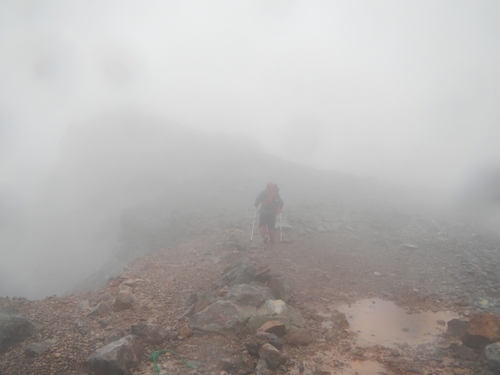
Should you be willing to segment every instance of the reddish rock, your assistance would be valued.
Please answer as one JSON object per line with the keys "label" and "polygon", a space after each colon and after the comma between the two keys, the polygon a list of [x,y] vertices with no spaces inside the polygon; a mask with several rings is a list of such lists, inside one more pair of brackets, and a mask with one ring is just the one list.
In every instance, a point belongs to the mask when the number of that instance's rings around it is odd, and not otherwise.
{"label": "reddish rock", "polygon": [[189,337],[193,334],[193,330],[187,323],[186,326],[185,324],[181,330],[180,330],[179,334],[179,338],[184,339]]}
{"label": "reddish rock", "polygon": [[471,317],[465,334],[462,338],[462,341],[465,346],[477,349],[482,349],[489,344],[500,341],[500,315],[493,313],[487,313],[485,314],[478,314]]}
{"label": "reddish rock", "polygon": [[274,321],[269,321],[265,323],[257,330],[258,332],[262,331],[264,332],[273,333],[277,336],[283,336],[286,332],[286,327],[284,323],[280,321],[276,320],[272,320]]}
{"label": "reddish rock", "polygon": [[291,327],[285,336],[285,339],[289,344],[298,346],[303,345],[307,345],[314,340],[312,333],[309,330],[295,327]]}

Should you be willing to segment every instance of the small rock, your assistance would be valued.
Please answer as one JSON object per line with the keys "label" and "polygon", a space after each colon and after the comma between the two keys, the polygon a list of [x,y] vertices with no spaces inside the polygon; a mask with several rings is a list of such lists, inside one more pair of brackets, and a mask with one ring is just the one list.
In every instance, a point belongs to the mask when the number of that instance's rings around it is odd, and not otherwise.
{"label": "small rock", "polygon": [[283,336],[286,332],[286,327],[284,323],[280,321],[276,320],[272,320],[274,321],[269,321],[263,324],[258,330],[258,332],[261,331],[271,333],[273,333],[278,336]]}
{"label": "small rock", "polygon": [[255,370],[256,375],[268,375],[271,373],[269,369],[266,361],[262,359],[259,359]]}
{"label": "small rock", "polygon": [[181,328],[181,329],[179,333],[179,338],[181,339],[185,339],[189,337],[193,334],[193,329],[187,324]]}
{"label": "small rock", "polygon": [[259,357],[264,360],[265,360],[270,370],[274,370],[278,368],[282,364],[285,362],[285,358],[275,347],[268,343],[266,343],[260,348],[259,353]]}
{"label": "small rock", "polygon": [[314,338],[312,334],[309,330],[301,328],[294,327],[290,327],[290,328],[285,336],[285,339],[289,344],[298,346],[303,345],[307,345],[312,342]]}
{"label": "small rock", "polygon": [[135,300],[131,292],[130,291],[122,290],[117,294],[113,308],[114,311],[119,311],[131,308]]}
{"label": "small rock", "polygon": [[489,363],[490,368],[495,371],[499,371],[500,369],[500,342],[497,342],[486,346],[484,350],[485,355]]}
{"label": "small rock", "polygon": [[220,359],[218,363],[218,369],[222,370],[227,372],[232,370],[234,366],[233,365],[230,359]]}
{"label": "small rock", "polygon": [[49,348],[50,347],[57,343],[57,339],[48,339],[50,340],[45,340],[39,343],[32,343],[27,346],[24,351],[25,355],[28,356],[35,356],[39,355]]}
{"label": "small rock", "polygon": [[90,332],[90,328],[86,321],[82,319],[78,318],[76,320],[75,318],[74,325],[75,327],[78,332],[83,335],[86,335]]}
{"label": "small rock", "polygon": [[155,324],[135,324],[131,326],[131,333],[138,336],[146,342],[154,344],[159,344],[163,342],[167,336],[167,332],[160,326]]}
{"label": "small rock", "polygon": [[87,316],[92,318],[97,317],[104,317],[108,315],[110,311],[110,309],[109,305],[105,302],[101,302],[91,311],[87,314]]}

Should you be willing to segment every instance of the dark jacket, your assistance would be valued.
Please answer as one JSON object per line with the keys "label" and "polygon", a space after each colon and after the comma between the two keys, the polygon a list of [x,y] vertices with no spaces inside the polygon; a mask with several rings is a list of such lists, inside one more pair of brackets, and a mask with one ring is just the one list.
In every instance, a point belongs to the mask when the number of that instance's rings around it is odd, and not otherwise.
{"label": "dark jacket", "polygon": [[[283,208],[283,204],[284,204],[279,194],[279,192],[277,192],[275,198],[272,203],[264,204],[261,207],[261,211],[265,211],[276,212],[276,207],[277,207]],[[267,190],[262,190],[259,194],[256,199],[254,205],[256,208],[262,203],[266,202],[268,194]]]}

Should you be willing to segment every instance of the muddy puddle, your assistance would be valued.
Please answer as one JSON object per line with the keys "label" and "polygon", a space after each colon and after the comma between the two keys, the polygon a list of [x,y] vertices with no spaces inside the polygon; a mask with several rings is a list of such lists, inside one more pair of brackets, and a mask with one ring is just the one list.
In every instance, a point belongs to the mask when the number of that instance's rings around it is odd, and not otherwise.
{"label": "muddy puddle", "polygon": [[391,301],[387,301],[377,298],[358,301],[350,305],[345,305],[338,307],[339,311],[344,313],[350,325],[349,330],[357,334],[356,340],[357,346],[364,347],[378,345],[391,348],[400,344],[417,345],[429,343],[436,341],[438,335],[442,334],[446,330],[446,326],[445,322],[458,317],[449,312],[422,312],[413,314],[409,314],[407,310],[398,306]]}

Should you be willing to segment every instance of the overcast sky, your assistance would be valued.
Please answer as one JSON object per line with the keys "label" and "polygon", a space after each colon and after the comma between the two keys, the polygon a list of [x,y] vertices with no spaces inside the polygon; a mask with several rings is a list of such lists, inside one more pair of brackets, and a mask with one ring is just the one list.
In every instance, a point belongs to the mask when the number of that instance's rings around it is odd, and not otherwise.
{"label": "overcast sky", "polygon": [[17,190],[36,180],[58,158],[58,144],[67,128],[105,110],[127,107],[195,128],[221,130],[253,137],[268,151],[287,159],[321,168],[379,177],[385,180],[451,189],[462,175],[475,165],[500,160],[500,21],[500,1],[290,1],[273,0],[239,1],[128,1],[124,0],[46,1],[2,0],[0,4],[0,174],[2,187]]}

